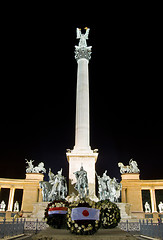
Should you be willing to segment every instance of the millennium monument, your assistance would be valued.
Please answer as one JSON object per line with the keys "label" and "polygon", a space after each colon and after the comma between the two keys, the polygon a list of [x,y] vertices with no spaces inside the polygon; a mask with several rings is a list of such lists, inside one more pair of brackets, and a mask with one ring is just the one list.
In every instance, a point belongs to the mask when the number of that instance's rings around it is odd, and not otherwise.
{"label": "millennium monument", "polygon": [[[42,219],[46,208],[49,202],[66,200],[70,203],[82,199],[89,199],[96,201],[110,200],[112,202],[117,204],[121,211],[121,219],[127,219],[138,218],[136,219],[147,218],[157,220],[159,217],[163,219],[163,179],[151,180],[140,180],[140,171],[137,162],[131,158],[128,165],[125,165],[121,162],[117,163],[121,174],[121,181],[119,184],[116,178],[111,179],[107,174],[106,169],[100,177],[95,170],[95,165],[98,155],[98,149],[92,150],[90,144],[89,100],[89,62],[91,58],[92,46],[87,46],[87,42],[90,29],[85,27],[85,34],[81,33],[81,29],[77,29],[77,39],[79,39],[79,44],[75,48],[75,58],[77,62],[77,78],[76,101],[75,145],[72,150],[68,149],[66,154],[69,165],[69,188],[68,190],[66,178],[62,174],[62,167],[55,175],[52,171],[50,167],[48,172],[44,166],[43,162],[39,162],[38,166],[33,164],[34,160],[25,160],[27,164],[26,169],[26,179],[18,179],[0,178],[0,219],[5,218],[11,218],[16,212],[21,217]],[[44,174],[48,173],[49,181],[44,181]],[[95,192],[95,176],[97,180],[97,198]]]}
{"label": "millennium monument", "polygon": [[78,66],[77,73],[77,78],[76,101],[76,112],[75,135],[75,145],[72,151],[68,149],[66,155],[67,155],[67,159],[69,163],[69,193],[72,193],[74,190],[74,186],[76,182],[75,174],[74,173],[78,171],[81,166],[87,173],[88,180],[89,194],[90,197],[95,197],[95,165],[98,156],[97,149],[92,150],[90,146],[90,127],[89,104],[89,70],[88,65],[91,58],[91,51],[92,47],[87,45],[87,41],[90,29],[89,28],[85,28],[86,31],[85,34],[82,34],[81,29],[77,28],[77,39],[79,39],[79,43],[78,46],[75,46],[75,58],[77,62]]}

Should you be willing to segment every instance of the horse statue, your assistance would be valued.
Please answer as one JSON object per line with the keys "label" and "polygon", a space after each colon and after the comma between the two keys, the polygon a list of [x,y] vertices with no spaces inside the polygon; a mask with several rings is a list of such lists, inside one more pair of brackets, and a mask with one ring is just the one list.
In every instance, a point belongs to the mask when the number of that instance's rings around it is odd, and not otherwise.
{"label": "horse statue", "polygon": [[118,167],[120,167],[120,173],[122,174],[127,173],[131,173],[131,170],[129,165],[124,166],[124,164],[120,162],[118,163]]}
{"label": "horse statue", "polygon": [[46,169],[44,168],[44,164],[45,163],[41,162],[37,165],[39,166],[34,167],[33,172],[38,173],[43,172],[41,173],[46,173]]}
{"label": "horse statue", "polygon": [[87,172],[83,169],[83,166],[81,166],[80,170],[75,172],[74,173],[77,181],[74,188],[78,191],[80,198],[86,198],[84,197],[88,196],[89,193],[88,184]]}
{"label": "horse statue", "polygon": [[42,162],[39,163],[37,167],[36,165],[35,168],[33,164],[34,160],[27,161],[29,160],[25,159],[27,164],[29,165],[26,167],[26,173],[41,173],[39,172],[44,173],[46,173],[46,169],[44,167],[44,163]]}
{"label": "horse statue", "polygon": [[141,171],[138,169],[138,165],[137,162],[132,159],[130,159],[129,164],[130,165],[124,166],[123,163],[119,162],[118,165],[119,168],[120,166],[120,172],[121,174],[128,173],[138,173]]}

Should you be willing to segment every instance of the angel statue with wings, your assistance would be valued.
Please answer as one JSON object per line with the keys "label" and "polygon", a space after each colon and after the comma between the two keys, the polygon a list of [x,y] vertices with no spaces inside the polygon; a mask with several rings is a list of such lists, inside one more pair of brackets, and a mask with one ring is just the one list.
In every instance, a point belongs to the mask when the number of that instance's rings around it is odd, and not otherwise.
{"label": "angel statue with wings", "polygon": [[87,42],[86,41],[88,38],[89,33],[90,29],[86,27],[84,28],[86,31],[86,33],[84,34],[81,33],[81,29],[77,28],[76,31],[77,29],[77,39],[80,39],[79,44],[78,46],[81,47],[87,47]]}

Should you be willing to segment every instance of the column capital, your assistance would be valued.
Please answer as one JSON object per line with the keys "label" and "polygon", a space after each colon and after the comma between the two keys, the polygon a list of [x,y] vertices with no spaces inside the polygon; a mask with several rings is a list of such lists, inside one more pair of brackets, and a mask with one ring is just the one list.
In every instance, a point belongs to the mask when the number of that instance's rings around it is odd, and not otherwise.
{"label": "column capital", "polygon": [[88,60],[88,62],[91,58],[91,52],[92,54],[91,48],[93,47],[89,46],[91,47],[81,47],[75,46],[75,58],[78,62],[78,60],[84,58]]}

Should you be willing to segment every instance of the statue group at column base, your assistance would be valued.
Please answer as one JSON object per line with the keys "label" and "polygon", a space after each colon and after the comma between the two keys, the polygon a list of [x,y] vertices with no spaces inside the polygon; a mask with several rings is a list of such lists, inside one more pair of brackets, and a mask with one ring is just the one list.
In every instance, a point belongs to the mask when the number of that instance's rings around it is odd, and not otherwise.
{"label": "statue group at column base", "polygon": [[55,176],[51,171],[51,167],[49,170],[49,182],[45,181],[40,181],[40,187],[42,190],[43,202],[49,202],[51,201],[65,199],[65,198],[67,195],[67,184],[66,179],[63,175],[62,177],[62,167],[60,171],[59,170]]}

